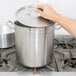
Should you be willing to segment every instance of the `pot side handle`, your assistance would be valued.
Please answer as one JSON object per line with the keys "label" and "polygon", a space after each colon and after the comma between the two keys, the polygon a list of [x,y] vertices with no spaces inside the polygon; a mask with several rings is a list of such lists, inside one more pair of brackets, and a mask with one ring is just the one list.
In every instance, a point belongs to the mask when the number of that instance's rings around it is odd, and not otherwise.
{"label": "pot side handle", "polygon": [[11,21],[7,21],[6,24],[10,29],[15,29],[15,26],[13,22]]}
{"label": "pot side handle", "polygon": [[58,30],[62,28],[58,23],[55,23],[54,26],[54,30]]}

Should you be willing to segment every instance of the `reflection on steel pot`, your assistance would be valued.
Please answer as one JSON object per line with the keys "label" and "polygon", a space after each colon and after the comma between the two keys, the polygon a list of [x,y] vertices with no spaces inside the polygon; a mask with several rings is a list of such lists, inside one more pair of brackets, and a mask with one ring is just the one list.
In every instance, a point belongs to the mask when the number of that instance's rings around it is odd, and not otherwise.
{"label": "reflection on steel pot", "polygon": [[0,48],[7,48],[11,47],[15,45],[15,30],[14,29],[10,29],[9,27],[10,26],[8,25],[13,26],[13,25],[11,21],[8,21],[7,24],[0,25]]}
{"label": "reflection on steel pot", "polygon": [[15,35],[16,45],[17,58],[18,62],[25,66],[33,68],[36,67],[42,67],[46,65],[51,63],[53,54],[54,40],[54,25],[53,27],[54,23],[53,22],[45,19],[41,17],[35,12],[33,7],[29,6],[25,6],[27,7],[24,7],[18,10],[16,15],[17,21],[15,21],[15,33],[16,31]]}

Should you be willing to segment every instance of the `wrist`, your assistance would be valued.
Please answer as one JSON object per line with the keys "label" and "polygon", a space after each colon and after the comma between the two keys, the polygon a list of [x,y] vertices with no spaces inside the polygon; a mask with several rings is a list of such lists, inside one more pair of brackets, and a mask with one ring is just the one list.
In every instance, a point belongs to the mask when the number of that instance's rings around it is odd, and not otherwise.
{"label": "wrist", "polygon": [[48,19],[55,21],[53,22],[58,22],[60,17],[60,15],[59,14],[55,14],[51,19],[51,17]]}
{"label": "wrist", "polygon": [[60,14],[56,14],[55,18],[55,22],[59,22],[61,17]]}

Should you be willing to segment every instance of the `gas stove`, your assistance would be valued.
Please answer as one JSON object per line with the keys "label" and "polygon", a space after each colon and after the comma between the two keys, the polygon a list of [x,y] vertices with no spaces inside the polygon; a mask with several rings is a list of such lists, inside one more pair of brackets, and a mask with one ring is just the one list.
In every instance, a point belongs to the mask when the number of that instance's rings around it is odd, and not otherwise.
{"label": "gas stove", "polygon": [[16,55],[16,51],[15,46],[14,46],[10,48],[4,49],[0,49],[0,72],[37,72],[35,71],[42,72],[50,72],[55,71],[60,72],[58,71],[67,72],[71,72],[69,71],[74,72],[76,71],[76,39],[70,36],[59,36],[55,38],[54,41],[55,41],[54,48],[54,55],[52,61],[52,63],[42,68],[38,68],[37,70],[37,68],[33,68],[33,69],[25,67],[17,62]]}

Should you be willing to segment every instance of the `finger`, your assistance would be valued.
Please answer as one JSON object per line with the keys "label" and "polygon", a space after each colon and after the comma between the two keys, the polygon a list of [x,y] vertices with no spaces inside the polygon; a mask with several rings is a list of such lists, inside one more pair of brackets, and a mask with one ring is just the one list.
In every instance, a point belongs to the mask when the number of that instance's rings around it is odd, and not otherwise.
{"label": "finger", "polygon": [[36,13],[37,12],[40,14],[42,14],[42,11],[38,9],[36,9]]}
{"label": "finger", "polygon": [[44,5],[38,5],[37,8],[39,9],[43,9],[44,7]]}
{"label": "finger", "polygon": [[44,4],[37,5],[37,8],[44,8],[46,6],[50,6],[47,4],[48,3]]}
{"label": "finger", "polygon": [[43,12],[44,9],[40,8],[38,8],[36,9]]}

